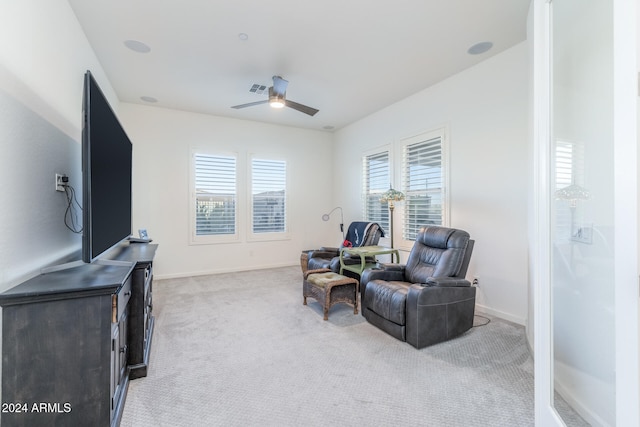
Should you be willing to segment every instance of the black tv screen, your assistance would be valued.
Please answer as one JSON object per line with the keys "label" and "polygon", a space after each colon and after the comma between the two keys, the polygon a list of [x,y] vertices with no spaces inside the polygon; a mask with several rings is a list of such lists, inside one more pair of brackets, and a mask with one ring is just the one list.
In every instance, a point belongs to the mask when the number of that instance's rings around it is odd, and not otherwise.
{"label": "black tv screen", "polygon": [[82,150],[83,188],[83,227],[82,256],[84,262],[91,263],[102,254],[131,235],[132,185],[132,144],[91,73],[87,70],[84,81]]}

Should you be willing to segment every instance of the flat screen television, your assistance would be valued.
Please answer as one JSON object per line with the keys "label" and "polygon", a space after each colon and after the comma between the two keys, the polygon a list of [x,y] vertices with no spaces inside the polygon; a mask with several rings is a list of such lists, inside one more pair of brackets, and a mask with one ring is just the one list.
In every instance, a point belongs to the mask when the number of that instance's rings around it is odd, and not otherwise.
{"label": "flat screen television", "polygon": [[132,144],[93,76],[87,70],[84,80],[82,141],[83,213],[82,260],[86,263],[94,262],[101,255],[131,235],[132,213]]}

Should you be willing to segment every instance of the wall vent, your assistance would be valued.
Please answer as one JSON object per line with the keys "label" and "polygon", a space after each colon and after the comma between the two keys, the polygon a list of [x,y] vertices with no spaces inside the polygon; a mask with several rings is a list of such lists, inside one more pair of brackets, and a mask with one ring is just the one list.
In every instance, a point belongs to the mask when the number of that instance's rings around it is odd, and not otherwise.
{"label": "wall vent", "polygon": [[267,86],[258,84],[253,84],[249,92],[252,93],[259,95],[263,94],[267,90]]}

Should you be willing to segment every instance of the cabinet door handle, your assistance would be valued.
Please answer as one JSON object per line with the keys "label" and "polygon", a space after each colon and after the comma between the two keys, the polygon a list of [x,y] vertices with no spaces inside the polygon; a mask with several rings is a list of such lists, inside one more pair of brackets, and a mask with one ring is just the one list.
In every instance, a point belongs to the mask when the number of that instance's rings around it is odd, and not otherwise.
{"label": "cabinet door handle", "polygon": [[124,293],[124,296],[128,296],[132,293],[129,291],[128,291]]}

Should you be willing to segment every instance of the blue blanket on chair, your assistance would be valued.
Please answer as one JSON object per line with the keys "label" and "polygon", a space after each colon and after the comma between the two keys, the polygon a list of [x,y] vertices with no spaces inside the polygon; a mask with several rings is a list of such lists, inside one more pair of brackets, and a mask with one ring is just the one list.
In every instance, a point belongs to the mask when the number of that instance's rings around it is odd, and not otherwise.
{"label": "blue blanket on chair", "polygon": [[374,226],[380,230],[382,234],[380,235],[384,236],[384,231],[377,225],[379,224],[372,222],[356,221],[351,223],[348,229],[346,237],[343,246],[345,246],[347,242],[350,242],[353,247],[363,246],[366,240],[367,234],[370,228]]}

